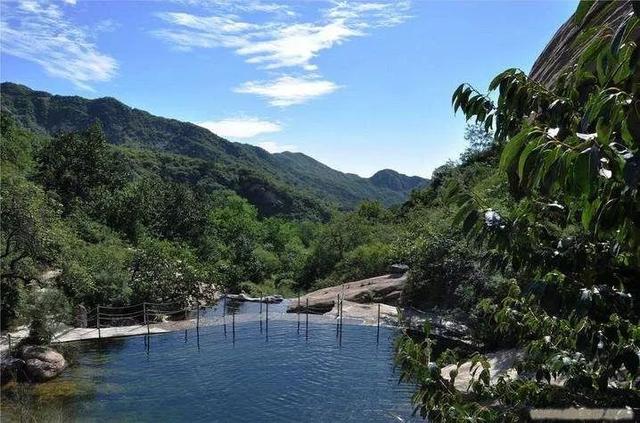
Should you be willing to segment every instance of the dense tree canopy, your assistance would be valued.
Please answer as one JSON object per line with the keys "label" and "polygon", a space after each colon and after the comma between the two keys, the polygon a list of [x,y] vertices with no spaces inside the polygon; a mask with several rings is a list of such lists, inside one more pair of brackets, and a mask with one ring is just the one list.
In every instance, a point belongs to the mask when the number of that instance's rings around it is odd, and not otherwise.
{"label": "dense tree canopy", "polygon": [[[500,154],[499,171],[504,175],[509,197],[487,194],[487,189],[501,191],[500,184],[489,187],[453,177],[447,184],[445,197],[459,206],[453,222],[482,254],[481,261],[487,268],[507,278],[508,290],[494,292],[478,304],[478,313],[511,345],[523,347],[527,354],[518,366],[522,379],[501,378],[496,385],[489,385],[488,362],[478,355],[473,364],[479,369],[470,387],[472,395],[464,399],[453,387],[454,374],[445,380],[430,355],[430,345],[407,339],[401,343],[399,359],[404,366],[405,376],[421,382],[416,401],[421,413],[439,421],[465,421],[470,418],[486,421],[521,421],[527,406],[622,406],[640,403],[640,332],[637,297],[640,293],[640,231],[639,170],[640,110],[637,33],[639,25],[636,8],[617,28],[600,27],[584,28],[581,36],[587,43],[576,65],[569,68],[552,86],[546,87],[515,68],[504,71],[489,84],[489,94],[483,94],[467,84],[461,85],[453,95],[454,108],[495,133],[495,145]],[[553,387],[550,382],[556,378],[563,381],[562,388]],[[490,402],[499,404],[491,409],[483,405]]]}

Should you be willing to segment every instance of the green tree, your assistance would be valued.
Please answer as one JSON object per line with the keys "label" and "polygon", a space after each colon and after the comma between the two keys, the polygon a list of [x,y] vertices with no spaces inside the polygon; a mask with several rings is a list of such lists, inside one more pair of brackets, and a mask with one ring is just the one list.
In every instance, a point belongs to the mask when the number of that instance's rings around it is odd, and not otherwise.
{"label": "green tree", "polygon": [[65,214],[69,213],[79,202],[86,201],[97,195],[100,190],[109,190],[119,185],[123,182],[121,178],[126,175],[124,170],[118,168],[120,161],[110,149],[101,128],[97,121],[82,133],[64,133],[55,137],[41,149],[38,155],[38,179],[46,189],[56,193],[64,207]]}
{"label": "green tree", "polygon": [[[474,418],[486,421],[519,421],[526,406],[620,406],[640,402],[637,386],[640,364],[640,332],[637,302],[632,301],[640,292],[640,231],[639,170],[640,111],[637,32],[639,25],[637,6],[616,28],[582,26],[580,38],[585,44],[579,60],[552,85],[546,87],[515,68],[499,74],[489,85],[489,91],[498,90],[497,101],[464,83],[453,94],[453,106],[488,130],[495,129],[495,144],[501,148],[500,169],[507,179],[513,205],[506,207],[460,181],[448,185],[448,196],[460,205],[454,219],[479,251],[484,251],[484,264],[514,278],[503,298],[482,300],[480,305],[498,333],[525,348],[527,353],[518,370],[536,375],[533,379],[502,379],[494,387],[487,382],[488,363],[479,356],[473,361],[479,373],[470,386],[471,395],[463,398],[446,378],[441,378],[439,366],[429,356],[431,346],[405,338],[400,346],[399,358],[407,378],[419,380],[420,388],[415,398],[422,414],[436,421],[467,421]],[[579,21],[592,3],[582,1],[575,16]],[[548,382],[557,376],[565,380],[562,388],[553,388]],[[498,403],[494,410],[483,405],[487,403]]]}
{"label": "green tree", "polygon": [[2,211],[2,223],[0,233],[1,268],[0,279],[2,286],[2,319],[3,325],[8,324],[16,315],[16,308],[19,298],[18,294],[21,287],[30,282],[37,282],[40,263],[54,263],[59,247],[56,241],[57,235],[61,228],[59,205],[47,197],[41,188],[19,176],[5,176],[0,187],[0,207]]}
{"label": "green tree", "polygon": [[141,241],[134,254],[131,280],[132,298],[133,302],[141,302],[145,301],[158,303],[171,302],[178,302],[183,305],[191,304],[200,297],[201,289],[214,282],[207,271],[199,264],[195,254],[187,247],[167,241],[148,238]]}

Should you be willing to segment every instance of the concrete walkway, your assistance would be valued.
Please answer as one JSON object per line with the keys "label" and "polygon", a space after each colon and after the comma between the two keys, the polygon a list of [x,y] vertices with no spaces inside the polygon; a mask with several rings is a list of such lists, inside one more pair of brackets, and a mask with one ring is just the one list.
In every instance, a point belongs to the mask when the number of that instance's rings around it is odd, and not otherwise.
{"label": "concrete walkway", "polygon": [[[63,325],[56,331],[51,344],[76,341],[97,339],[102,338],[111,338],[163,333],[182,330],[195,327],[196,323],[195,319],[189,320],[173,321],[151,324],[147,327],[146,325],[140,325],[103,328],[99,330],[95,328],[76,328],[65,325]],[[14,346],[22,339],[28,336],[29,329],[23,326],[14,331],[9,333],[11,337],[11,345]],[[9,343],[8,338],[5,333],[0,340],[0,354],[4,355],[9,350]]]}

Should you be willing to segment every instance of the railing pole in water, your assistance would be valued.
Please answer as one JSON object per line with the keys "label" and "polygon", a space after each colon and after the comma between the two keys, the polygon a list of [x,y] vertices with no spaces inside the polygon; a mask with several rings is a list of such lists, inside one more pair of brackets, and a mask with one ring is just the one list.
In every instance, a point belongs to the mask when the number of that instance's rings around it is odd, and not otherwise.
{"label": "railing pole in water", "polygon": [[269,304],[267,301],[266,306],[266,317],[265,321],[266,327],[265,327],[268,334],[269,318]]}
{"label": "railing pole in water", "polygon": [[259,313],[261,316],[262,312],[262,308],[263,298],[261,295],[260,300],[260,304]]}
{"label": "railing pole in water", "polygon": [[232,313],[232,335],[233,343],[235,343],[235,309]]}
{"label": "railing pole in water", "polygon": [[223,316],[222,314],[223,320],[224,333],[225,339],[227,335],[226,320],[226,310],[227,300],[227,296],[226,291],[223,298]]}
{"label": "railing pole in water", "polygon": [[343,330],[343,311],[344,293],[340,302],[340,322],[339,341],[339,345],[341,345],[342,336]]}
{"label": "railing pole in water", "polygon": [[308,338],[308,324],[309,306],[309,301],[307,297],[306,302],[306,306],[305,313],[306,311],[305,332],[305,336],[307,340]]}
{"label": "railing pole in water", "polygon": [[226,314],[226,292],[223,298],[223,318]]}
{"label": "railing pole in water", "polygon": [[143,302],[144,320],[144,322],[147,327],[147,336],[151,335],[150,334],[150,324],[149,319],[147,315],[146,302]]}
{"label": "railing pole in water", "polygon": [[11,336],[8,332],[7,336],[8,342],[8,352],[10,353],[12,348],[11,341]]}
{"label": "railing pole in water", "polygon": [[297,313],[297,329],[298,335],[300,332],[300,294],[298,291]]}
{"label": "railing pole in water", "polygon": [[339,306],[340,302],[340,296],[338,293],[337,297],[336,306],[336,337],[338,337],[339,333],[339,320],[340,310]]}
{"label": "railing pole in water", "polygon": [[199,326],[200,304],[197,300],[196,302],[196,328],[199,332]]}
{"label": "railing pole in water", "polygon": [[98,305],[97,308],[97,326],[99,337],[99,339],[101,339],[101,335],[100,320],[100,305]]}
{"label": "railing pole in water", "polygon": [[381,305],[382,304],[378,303],[377,320],[377,344],[379,341],[380,327],[380,323]]}

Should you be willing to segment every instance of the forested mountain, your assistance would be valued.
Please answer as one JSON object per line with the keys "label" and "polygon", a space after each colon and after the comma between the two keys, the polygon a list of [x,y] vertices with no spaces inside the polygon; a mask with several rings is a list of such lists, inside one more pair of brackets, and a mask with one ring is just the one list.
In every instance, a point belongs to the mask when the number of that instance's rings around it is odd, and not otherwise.
{"label": "forested mountain", "polygon": [[332,205],[344,210],[351,209],[364,200],[378,200],[387,206],[403,202],[413,187],[426,184],[426,180],[416,177],[410,178],[395,172],[384,171],[384,178],[377,175],[370,179],[336,171],[304,154],[287,152],[271,154],[256,146],[228,141],[194,124],[155,116],[147,112],[130,107],[112,98],[87,99],[75,96],[59,96],[40,91],[35,91],[25,86],[7,82],[2,84],[2,110],[9,113],[22,126],[33,131],[50,135],[63,132],[84,130],[97,120],[101,123],[108,142],[121,147],[127,156],[132,159],[134,168],[141,172],[152,170],[172,179],[186,180],[210,187],[220,186],[234,190],[257,206],[264,215],[324,215]]}
{"label": "forested mountain", "polygon": [[402,174],[390,169],[384,169],[375,173],[369,180],[377,186],[383,188],[387,188],[396,191],[409,193],[414,189],[424,187],[428,184],[427,180],[417,176],[409,176]]}

